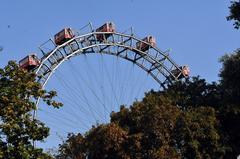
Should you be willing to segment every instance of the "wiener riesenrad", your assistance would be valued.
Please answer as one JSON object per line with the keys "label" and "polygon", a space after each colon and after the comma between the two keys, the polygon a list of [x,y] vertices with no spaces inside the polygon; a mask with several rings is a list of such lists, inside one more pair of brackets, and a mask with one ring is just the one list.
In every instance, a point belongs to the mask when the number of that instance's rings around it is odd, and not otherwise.
{"label": "wiener riesenrad", "polygon": [[189,76],[189,68],[185,65],[179,65],[171,59],[168,52],[161,51],[157,46],[157,41],[155,37],[151,35],[142,38],[136,37],[132,29],[130,29],[123,33],[117,30],[115,26],[112,22],[108,22],[95,30],[90,23],[77,31],[71,28],[64,28],[51,39],[39,46],[39,50],[38,54],[31,54],[20,60],[19,64],[21,68],[35,72],[37,76],[36,80],[41,83],[43,88],[49,90],[56,90],[58,95],[56,100],[62,102],[65,106],[56,110],[43,105],[40,98],[37,102],[38,110],[34,115],[46,124],[51,130],[49,138],[47,140],[51,146],[59,144],[70,132],[77,133],[83,133],[90,129],[93,125],[109,122],[111,111],[118,111],[121,105],[129,106],[135,101],[140,100],[144,97],[144,93],[153,89],[158,90],[162,88],[164,89],[175,81],[184,79]]}

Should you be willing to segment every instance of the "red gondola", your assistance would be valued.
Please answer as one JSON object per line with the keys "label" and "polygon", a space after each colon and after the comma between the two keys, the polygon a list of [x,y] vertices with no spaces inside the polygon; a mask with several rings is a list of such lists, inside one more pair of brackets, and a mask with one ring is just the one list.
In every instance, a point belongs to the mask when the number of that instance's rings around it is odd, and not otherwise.
{"label": "red gondola", "polygon": [[111,34],[112,33],[115,32],[115,26],[112,22],[108,22],[106,23],[97,29],[96,28],[96,32],[109,32],[111,33],[102,34],[97,34],[96,36],[97,40],[101,42],[105,40],[103,39],[107,39]]}
{"label": "red gondola", "polygon": [[190,75],[190,71],[189,67],[185,65],[186,66],[180,66],[179,69],[172,70],[171,73],[175,76],[179,78],[177,79],[185,78],[183,77],[188,77]]}
{"label": "red gondola", "polygon": [[[148,36],[143,39],[141,40],[144,41],[144,42],[142,42],[140,41],[136,43],[136,47],[139,51],[140,50],[144,52],[150,49],[150,47],[155,47],[156,45],[156,39],[152,36]],[[145,41],[147,43],[144,43]],[[150,44],[145,44],[148,43]]]}
{"label": "red gondola", "polygon": [[67,41],[71,39],[75,36],[74,33],[71,28],[65,28],[59,32],[54,36],[54,40],[56,45],[60,45]]}
{"label": "red gondola", "polygon": [[32,54],[33,55],[29,55],[24,58],[23,59],[19,61],[19,67],[23,69],[25,69],[29,71],[37,67],[38,65],[39,67],[40,62],[37,58],[36,55]]}

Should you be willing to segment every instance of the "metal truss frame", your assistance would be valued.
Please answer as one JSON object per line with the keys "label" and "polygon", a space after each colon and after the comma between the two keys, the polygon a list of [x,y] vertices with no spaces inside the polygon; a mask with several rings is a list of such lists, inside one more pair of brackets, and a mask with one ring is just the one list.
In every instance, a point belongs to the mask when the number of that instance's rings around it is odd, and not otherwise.
{"label": "metal truss frame", "polygon": [[[170,84],[174,81],[178,80],[181,75],[182,70],[169,56],[168,54],[162,51],[156,47],[153,47],[148,43],[134,36],[132,29],[130,34],[114,32],[95,32],[90,24],[90,32],[82,34],[80,33],[72,39],[66,42],[61,45],[57,46],[55,44],[51,39],[39,47],[39,48],[43,55],[41,59],[40,58],[41,64],[34,70],[37,75],[37,81],[41,83],[42,87],[44,87],[51,76],[54,72],[64,61],[68,60],[77,55],[94,53],[99,54],[106,54],[116,56],[122,58],[131,62],[135,64],[152,76],[154,80],[160,84],[164,89],[166,86],[166,84]],[[144,52],[136,48],[136,43],[139,41],[148,45],[150,49]],[[101,41],[97,40],[97,35],[102,35],[105,39]],[[180,73],[177,75],[173,75],[172,70],[178,69]],[[51,42],[52,48],[48,47]]]}

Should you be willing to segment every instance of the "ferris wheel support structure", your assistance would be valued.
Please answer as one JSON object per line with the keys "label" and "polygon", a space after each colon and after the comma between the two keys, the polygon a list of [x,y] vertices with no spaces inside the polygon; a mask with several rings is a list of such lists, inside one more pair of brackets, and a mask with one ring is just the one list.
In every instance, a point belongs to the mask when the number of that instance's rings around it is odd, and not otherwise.
{"label": "ferris wheel support structure", "polygon": [[[71,59],[73,57],[80,55],[92,54],[93,53],[98,54],[102,54],[111,55],[122,58],[135,64],[150,75],[159,85],[165,89],[167,84],[170,84],[174,81],[176,81],[183,77],[186,78],[186,77],[183,73],[183,67],[179,66],[170,58],[168,53],[162,51],[158,48],[145,41],[138,38],[133,34],[132,29],[129,34],[125,33],[115,32],[100,32],[93,29],[91,23],[83,28],[89,27],[89,31],[86,33],[78,34],[69,40],[60,45],[58,45],[51,39],[39,47],[40,50],[43,56],[39,59],[40,63],[34,70],[37,76],[37,80],[41,85],[43,89],[54,72],[64,62]],[[141,43],[149,47],[146,51],[138,49],[137,43]],[[40,99],[38,99],[36,103],[37,110]],[[99,40],[97,37],[101,36],[103,39]],[[49,42],[52,47],[48,48]],[[36,110],[34,113],[34,119],[36,114]]]}
{"label": "ferris wheel support structure", "polygon": [[[178,80],[180,75],[182,71],[180,67],[168,56],[170,55],[161,51],[156,47],[152,47],[148,50],[144,52],[136,48],[136,43],[139,42],[149,45],[148,43],[137,38],[133,35],[129,35],[115,32],[93,32],[78,36],[58,46],[53,50],[49,52],[45,52],[40,46],[40,49],[44,56],[41,59],[40,65],[36,68],[35,72],[37,76],[37,81],[41,83],[43,88],[53,73],[63,62],[68,60],[77,55],[94,53],[99,54],[106,54],[116,56],[122,58],[131,62],[135,64],[141,68],[149,74],[162,86],[167,83]],[[112,35],[103,41],[98,41],[96,36],[100,34],[103,36],[107,34],[111,34]],[[173,70],[179,70],[179,74],[173,74]],[[55,43],[51,40],[50,40],[53,44]]]}

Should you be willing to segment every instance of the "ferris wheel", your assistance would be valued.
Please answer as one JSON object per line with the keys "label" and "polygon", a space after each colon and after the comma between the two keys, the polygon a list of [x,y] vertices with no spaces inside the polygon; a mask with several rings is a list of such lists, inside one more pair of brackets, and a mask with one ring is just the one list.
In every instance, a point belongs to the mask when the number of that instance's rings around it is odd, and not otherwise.
{"label": "ferris wheel", "polygon": [[[138,38],[131,29],[123,33],[118,31],[113,22],[108,22],[94,30],[91,22],[77,31],[71,28],[65,28],[59,32],[51,39],[39,46],[40,56],[33,54],[29,55],[21,60],[19,64],[22,68],[36,73],[38,82],[45,88],[51,85],[50,89],[56,89],[63,104],[68,103],[57,112],[54,110],[48,110],[38,107],[38,114],[42,115],[50,121],[48,126],[55,131],[55,136],[62,136],[63,133],[67,134],[71,131],[76,132],[81,131],[81,133],[86,132],[93,124],[108,122],[110,113],[119,110],[120,105],[130,105],[134,100],[142,99],[135,94],[144,94],[144,91],[150,91],[151,87],[143,89],[150,75],[153,83],[160,89],[160,87],[164,89],[175,81],[189,77],[189,68],[185,65],[181,66],[176,64],[170,57],[168,52],[161,51],[157,46],[156,38],[150,35],[143,38]],[[75,129],[79,123],[84,129]],[[37,104],[41,103],[41,99],[38,99]],[[132,99],[122,100],[130,97],[132,95]],[[137,71],[133,71],[136,67],[137,65]],[[130,86],[132,90],[127,91]],[[113,55],[105,57],[105,55]],[[115,102],[110,101],[115,99]],[[123,84],[126,86],[119,86]],[[59,129],[65,129],[62,131]],[[119,77],[121,75],[124,77]]]}

